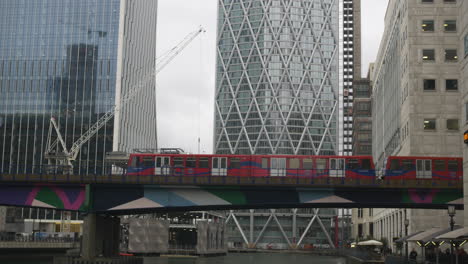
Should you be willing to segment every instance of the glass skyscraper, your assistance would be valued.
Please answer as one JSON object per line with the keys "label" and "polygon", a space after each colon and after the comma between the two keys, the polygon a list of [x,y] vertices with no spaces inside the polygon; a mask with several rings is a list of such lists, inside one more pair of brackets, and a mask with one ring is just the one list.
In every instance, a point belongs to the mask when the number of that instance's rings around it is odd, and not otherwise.
{"label": "glass skyscraper", "polygon": [[46,164],[44,154],[50,117],[55,116],[68,147],[87,130],[101,116],[115,105],[120,105],[120,98],[136,85],[142,86],[142,90],[127,104],[88,142],[83,146],[75,164],[75,169],[83,173],[91,173],[99,170],[104,164],[105,153],[113,150],[130,151],[134,148],[157,148],[156,129],[155,79],[151,77],[155,67],[157,0],[36,0],[0,0],[0,172],[37,172],[42,164]]}
{"label": "glass skyscraper", "polygon": [[339,119],[338,110],[340,91],[339,64],[340,52],[339,47],[340,1],[334,0],[267,1],[261,0],[218,0],[217,74],[216,81],[214,151],[220,154],[285,154],[308,155],[333,155],[338,153],[338,139]]}

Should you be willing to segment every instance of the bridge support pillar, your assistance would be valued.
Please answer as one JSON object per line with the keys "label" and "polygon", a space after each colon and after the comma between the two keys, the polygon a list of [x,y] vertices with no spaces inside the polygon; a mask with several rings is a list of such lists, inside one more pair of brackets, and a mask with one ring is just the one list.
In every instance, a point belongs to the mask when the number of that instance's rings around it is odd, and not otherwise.
{"label": "bridge support pillar", "polygon": [[86,260],[92,260],[98,257],[103,257],[108,258],[117,257],[119,253],[120,220],[119,218],[94,214],[89,214],[84,218],[83,231],[83,235],[81,249],[82,258]]}

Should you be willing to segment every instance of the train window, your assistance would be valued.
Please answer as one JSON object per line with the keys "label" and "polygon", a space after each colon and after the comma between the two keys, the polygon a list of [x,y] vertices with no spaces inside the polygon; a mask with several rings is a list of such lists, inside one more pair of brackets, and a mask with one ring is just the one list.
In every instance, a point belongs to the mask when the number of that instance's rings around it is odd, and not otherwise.
{"label": "train window", "polygon": [[199,168],[209,168],[209,159],[206,157],[201,157],[199,160]]}
{"label": "train window", "polygon": [[347,159],[347,161],[346,165],[347,169],[359,169],[359,163],[357,159]]}
{"label": "train window", "polygon": [[157,168],[161,168],[161,162],[162,158],[161,157],[157,157],[156,160],[156,166]]}
{"label": "train window", "polygon": [[457,160],[449,160],[448,163],[448,171],[458,171],[458,169],[459,165]]}
{"label": "train window", "polygon": [[361,162],[361,169],[366,170],[370,170],[371,168],[371,163],[370,159],[362,159]]}
{"label": "train window", "polygon": [[289,159],[289,168],[292,169],[299,169],[300,165],[299,159],[297,158],[293,158]]}
{"label": "train window", "polygon": [[187,158],[186,163],[186,167],[189,168],[196,168],[196,158],[192,157],[188,157],[190,158]]}
{"label": "train window", "polygon": [[303,169],[311,169],[313,168],[313,164],[312,159],[303,159]]}
{"label": "train window", "polygon": [[230,168],[235,169],[240,169],[241,167],[240,162],[240,158],[231,158],[230,161]]}
{"label": "train window", "polygon": [[138,157],[132,157],[131,163],[131,167],[137,167]]}
{"label": "train window", "polygon": [[269,167],[269,162],[268,158],[262,158],[262,169],[268,169]]}
{"label": "train window", "polygon": [[155,164],[154,163],[153,157],[143,157],[143,166],[146,167],[151,167]]}
{"label": "train window", "polygon": [[414,170],[414,165],[413,160],[402,160],[402,170]]}
{"label": "train window", "polygon": [[317,170],[326,170],[326,159],[316,159],[316,166]]}
{"label": "train window", "polygon": [[221,168],[227,168],[227,164],[226,163],[227,159],[225,158],[221,158]]}
{"label": "train window", "polygon": [[443,160],[434,160],[434,171],[443,171],[447,170],[445,168],[445,161]]}
{"label": "train window", "polygon": [[182,157],[176,157],[172,160],[174,160],[174,167],[184,167],[184,161]]}
{"label": "train window", "polygon": [[400,168],[399,164],[399,160],[395,159],[392,159],[390,162],[390,170],[399,170]]}

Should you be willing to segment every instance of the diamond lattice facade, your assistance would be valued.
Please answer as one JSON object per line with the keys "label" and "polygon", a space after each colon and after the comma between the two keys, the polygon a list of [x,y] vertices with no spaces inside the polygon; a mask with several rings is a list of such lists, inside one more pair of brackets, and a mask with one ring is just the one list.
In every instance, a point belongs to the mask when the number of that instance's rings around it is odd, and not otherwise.
{"label": "diamond lattice facade", "polygon": [[214,152],[221,154],[286,154],[309,155],[332,155],[338,153],[338,143],[337,138],[339,126],[338,110],[340,91],[339,64],[340,50],[339,23],[340,1],[334,0],[267,1],[263,0],[219,0],[216,87]]}

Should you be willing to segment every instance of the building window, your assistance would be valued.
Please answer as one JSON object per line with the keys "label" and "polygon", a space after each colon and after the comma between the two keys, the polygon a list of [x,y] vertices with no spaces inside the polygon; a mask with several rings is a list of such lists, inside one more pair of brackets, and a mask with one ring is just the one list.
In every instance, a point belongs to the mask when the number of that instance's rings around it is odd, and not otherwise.
{"label": "building window", "polygon": [[456,0],[444,0],[444,3],[456,3]]}
{"label": "building window", "polygon": [[447,119],[446,122],[447,120],[446,126],[447,124],[447,129],[450,130],[457,130],[458,132],[459,128],[459,124],[458,119]]}
{"label": "building window", "polygon": [[458,60],[457,51],[456,49],[449,49],[445,50],[445,61],[449,62],[453,62]]}
{"label": "building window", "polygon": [[456,32],[457,28],[456,24],[456,20],[445,20],[444,23],[444,31],[447,32]]}
{"label": "building window", "polygon": [[433,0],[421,0],[422,3],[433,3]]}
{"label": "building window", "polygon": [[465,54],[465,58],[468,54],[468,34],[466,34],[464,38],[464,44]]}
{"label": "building window", "polygon": [[432,79],[424,79],[423,82],[423,90],[426,91],[435,91],[436,89],[436,80]]}
{"label": "building window", "polygon": [[446,91],[458,91],[458,80],[454,79],[447,79],[446,82]]}
{"label": "building window", "polygon": [[468,103],[465,103],[465,123],[468,124]]}
{"label": "building window", "polygon": [[427,32],[433,32],[434,30],[434,20],[423,20],[422,23],[421,28],[422,26],[422,31]]}
{"label": "building window", "polygon": [[360,238],[364,237],[363,230],[363,224],[358,224],[358,237]]}
{"label": "building window", "polygon": [[358,218],[363,218],[363,208],[358,208]]}
{"label": "building window", "polygon": [[425,49],[422,51],[422,55],[423,61],[434,61],[435,59],[435,50],[433,49]]}
{"label": "building window", "polygon": [[436,120],[434,119],[424,119],[424,130],[435,130],[436,128]]}

